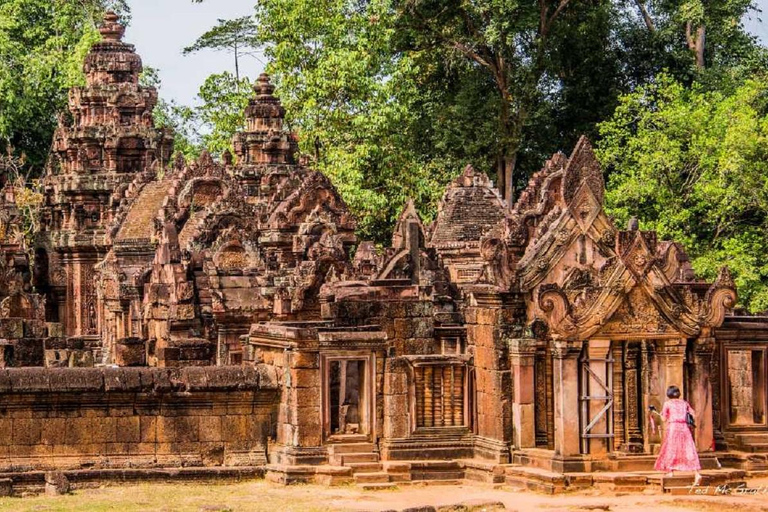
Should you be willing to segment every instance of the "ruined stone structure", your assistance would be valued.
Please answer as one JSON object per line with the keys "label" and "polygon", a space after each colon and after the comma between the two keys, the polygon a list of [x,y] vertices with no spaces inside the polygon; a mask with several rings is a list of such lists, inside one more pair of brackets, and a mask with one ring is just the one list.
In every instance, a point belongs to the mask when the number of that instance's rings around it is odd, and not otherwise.
{"label": "ruined stone structure", "polygon": [[109,14],[85,65],[89,85],[70,94],[70,119],[62,117],[46,182],[45,227],[39,238],[32,272],[21,247],[3,243],[4,277],[0,307],[3,353],[0,390],[5,406],[0,413],[1,471],[67,469],[73,477],[87,478],[75,468],[163,468],[187,465],[216,472],[232,466],[279,481],[357,482],[374,486],[421,479],[456,480],[466,478],[531,485],[552,491],[571,485],[589,485],[600,471],[623,472],[618,487],[644,486],[650,477],[630,472],[650,468],[661,437],[647,416],[648,405],[661,406],[667,385],[679,385],[696,411],[696,441],[706,468],[724,465],[746,471],[768,467],[767,381],[768,320],[732,315],[737,290],[726,268],[712,284],[696,277],[682,246],[640,229],[636,221],[621,230],[603,211],[603,175],[588,140],[582,138],[570,156],[556,153],[532,179],[515,204],[507,206],[486,175],[468,166],[447,188],[434,223],[425,227],[412,203],[405,205],[387,249],[356,240],[354,219],[328,179],[298,162],[296,139],[283,129],[284,112],[266,75],[260,76],[246,114],[246,125],[219,163],[206,153],[193,163],[171,158],[171,133],[155,128],[151,116],[157,92],[137,85],[141,62],[123,37],[117,17]]}

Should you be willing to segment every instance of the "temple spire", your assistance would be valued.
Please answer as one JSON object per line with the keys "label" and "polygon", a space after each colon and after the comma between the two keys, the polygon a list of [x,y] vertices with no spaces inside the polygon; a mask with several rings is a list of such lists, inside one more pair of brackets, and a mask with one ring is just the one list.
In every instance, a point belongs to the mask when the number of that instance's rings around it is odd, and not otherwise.
{"label": "temple spire", "polygon": [[105,41],[119,42],[121,41],[125,31],[125,27],[122,23],[121,25],[119,16],[114,11],[109,11],[105,13],[101,27],[98,29]]}

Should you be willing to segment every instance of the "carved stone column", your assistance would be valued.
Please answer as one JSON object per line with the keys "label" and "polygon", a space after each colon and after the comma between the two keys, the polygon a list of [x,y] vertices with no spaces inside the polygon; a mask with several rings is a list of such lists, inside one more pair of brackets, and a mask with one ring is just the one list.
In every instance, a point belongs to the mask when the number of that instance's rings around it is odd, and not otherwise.
{"label": "carved stone column", "polygon": [[579,377],[578,358],[582,348],[582,341],[575,341],[555,340],[553,344],[553,358],[554,404],[555,408],[554,421],[554,439],[555,453],[562,457],[575,456],[580,454],[579,410],[579,392],[578,385]]}
{"label": "carved stone column", "polygon": [[535,410],[534,400],[535,392],[534,369],[536,346],[536,340],[528,338],[510,339],[510,355],[513,377],[513,402],[512,406],[513,422],[513,440],[516,448],[532,448],[536,446],[535,429]]}
{"label": "carved stone column", "polygon": [[710,376],[710,364],[715,351],[715,338],[708,336],[702,336],[696,340],[693,349],[693,364],[690,378],[691,388],[688,394],[691,405],[695,411],[696,427],[696,434],[695,439],[698,451],[711,451],[714,437],[712,388]]}
{"label": "carved stone column", "polygon": [[666,399],[666,389],[670,386],[674,385],[679,387],[682,394],[684,391],[684,367],[685,353],[687,342],[685,339],[669,339],[667,340],[661,340],[658,344],[659,372],[659,383],[657,401],[657,407],[660,407]]}
{"label": "carved stone column", "polygon": [[475,457],[506,463],[510,458],[509,448],[513,441],[512,410],[514,387],[510,365],[509,345],[508,340],[515,337],[509,334],[519,322],[519,317],[524,308],[520,295],[501,293],[494,289],[478,287],[472,291],[471,307],[466,309],[467,327],[467,341],[474,351],[476,417]]}
{"label": "carved stone column", "polygon": [[625,436],[626,444],[623,449],[629,452],[643,452],[643,433],[642,422],[645,410],[643,405],[641,385],[641,377],[638,367],[640,356],[641,347],[639,342],[633,341],[625,343],[623,367],[624,371],[624,398]]}

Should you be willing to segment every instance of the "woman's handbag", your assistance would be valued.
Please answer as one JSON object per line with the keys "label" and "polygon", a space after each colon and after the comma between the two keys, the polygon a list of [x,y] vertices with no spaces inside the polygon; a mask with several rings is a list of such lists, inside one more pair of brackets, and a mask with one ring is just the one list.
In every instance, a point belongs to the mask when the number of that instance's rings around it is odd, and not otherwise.
{"label": "woman's handbag", "polygon": [[695,419],[693,415],[689,412],[687,413],[686,414],[686,422],[688,426],[688,427],[692,429],[696,427],[695,423]]}

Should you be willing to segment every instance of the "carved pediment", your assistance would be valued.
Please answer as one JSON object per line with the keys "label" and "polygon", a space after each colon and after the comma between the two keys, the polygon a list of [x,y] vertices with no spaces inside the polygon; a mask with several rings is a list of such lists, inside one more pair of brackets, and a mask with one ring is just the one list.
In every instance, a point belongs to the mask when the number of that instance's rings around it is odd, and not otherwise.
{"label": "carved pediment", "polygon": [[[555,283],[541,286],[538,292],[538,306],[547,318],[551,330],[556,336],[566,339],[586,339],[598,333],[638,336],[644,335],[653,336],[667,335],[692,336],[697,335],[707,320],[693,309],[675,289],[655,263],[643,274],[619,261],[612,268],[609,275],[602,277],[599,283],[595,283],[592,275],[586,277],[583,270],[575,270],[566,277],[564,286]],[[717,299],[726,304],[731,295],[723,294]]]}

